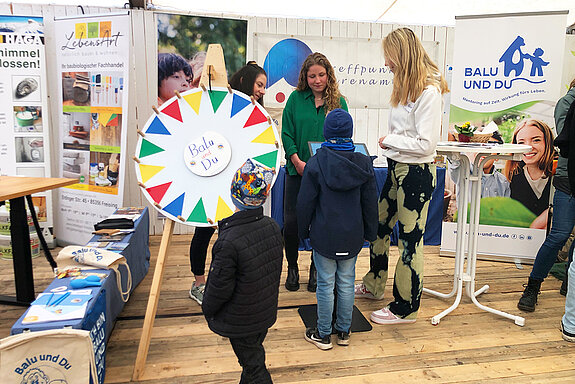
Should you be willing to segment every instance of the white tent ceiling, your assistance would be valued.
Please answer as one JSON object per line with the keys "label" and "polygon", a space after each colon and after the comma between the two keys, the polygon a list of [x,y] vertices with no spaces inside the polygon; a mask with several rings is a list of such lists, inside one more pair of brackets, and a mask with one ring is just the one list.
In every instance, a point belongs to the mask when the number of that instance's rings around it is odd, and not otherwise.
{"label": "white tent ceiling", "polygon": [[[274,0],[220,0],[198,1],[170,0],[147,0],[153,7],[200,13],[213,13],[228,15],[288,17],[364,21],[378,21],[404,24],[443,25],[454,25],[456,15],[467,15],[569,10],[568,25],[575,23],[575,0],[415,0],[362,0],[354,2],[340,0],[326,1],[293,0],[286,1]],[[35,3],[89,5],[84,2],[69,0],[15,0],[14,3]],[[98,0],[98,5],[104,7],[122,7],[128,0]],[[540,28],[545,26],[534,26]]]}

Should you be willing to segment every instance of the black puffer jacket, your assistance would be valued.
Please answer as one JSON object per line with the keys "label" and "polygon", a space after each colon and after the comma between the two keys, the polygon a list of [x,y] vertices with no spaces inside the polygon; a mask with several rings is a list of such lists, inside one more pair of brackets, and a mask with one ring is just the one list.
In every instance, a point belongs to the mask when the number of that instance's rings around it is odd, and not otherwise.
{"label": "black puffer jacket", "polygon": [[283,256],[283,240],[279,226],[273,219],[263,214],[263,208],[240,211],[220,222],[218,238],[213,247],[211,264],[204,294],[202,308],[210,329],[221,336],[232,338],[249,336],[265,331],[275,323],[277,317],[278,295]]}

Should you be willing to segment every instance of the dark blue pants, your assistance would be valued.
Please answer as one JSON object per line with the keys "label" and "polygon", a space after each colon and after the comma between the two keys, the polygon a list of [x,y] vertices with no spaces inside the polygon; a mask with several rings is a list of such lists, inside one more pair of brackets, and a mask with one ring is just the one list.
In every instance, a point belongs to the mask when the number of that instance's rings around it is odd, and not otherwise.
{"label": "dark blue pants", "polygon": [[191,272],[196,276],[201,276],[205,274],[205,265],[207,252],[211,238],[215,232],[215,228],[211,227],[196,227],[190,246],[190,258]]}
{"label": "dark blue pants", "polygon": [[254,336],[239,338],[230,338],[230,342],[233,349],[243,370],[241,376],[240,384],[262,384],[273,383],[265,364],[265,351],[263,346],[263,342],[267,334],[267,330]]}

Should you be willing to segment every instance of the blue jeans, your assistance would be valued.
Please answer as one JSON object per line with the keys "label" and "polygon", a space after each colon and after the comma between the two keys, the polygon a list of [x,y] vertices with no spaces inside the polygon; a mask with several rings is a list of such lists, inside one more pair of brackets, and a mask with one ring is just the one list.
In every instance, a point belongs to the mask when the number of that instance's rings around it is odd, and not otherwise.
{"label": "blue jeans", "polygon": [[[546,278],[556,260],[558,253],[565,244],[575,225],[575,198],[559,190],[556,189],[553,200],[553,211],[552,224],[550,232],[541,246],[536,256],[530,277],[535,280],[542,281]],[[574,241],[569,251],[570,259],[572,254],[575,243]]]}
{"label": "blue jeans", "polygon": [[568,289],[566,297],[565,308],[565,313],[562,319],[564,330],[570,333],[575,334],[575,263],[572,262],[568,270]]}
{"label": "blue jeans", "polygon": [[334,305],[334,286],[337,291],[337,303],[335,329],[339,331],[349,332],[351,327],[354,299],[355,266],[357,255],[349,259],[337,261],[323,256],[314,250],[313,253],[313,258],[317,272],[317,288],[316,292],[318,321],[317,326],[320,336],[323,337],[332,333],[332,324]]}

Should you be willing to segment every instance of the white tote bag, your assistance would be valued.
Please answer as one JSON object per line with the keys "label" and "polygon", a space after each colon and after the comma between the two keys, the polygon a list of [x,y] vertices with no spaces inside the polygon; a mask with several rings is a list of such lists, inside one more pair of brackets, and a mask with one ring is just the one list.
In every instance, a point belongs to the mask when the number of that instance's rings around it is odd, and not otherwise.
{"label": "white tote bag", "polygon": [[[132,286],[132,279],[130,270],[125,257],[118,253],[102,249],[83,246],[67,246],[60,251],[56,259],[59,269],[64,269],[72,267],[107,269],[111,269],[115,271],[118,289],[120,290],[121,296],[124,302],[128,302]],[[123,264],[127,270],[127,286],[125,292],[123,289],[121,276],[119,268]]]}
{"label": "white tote bag", "polygon": [[94,351],[89,331],[72,329],[57,329],[35,332],[31,332],[10,336],[0,340],[0,383],[50,383],[89,384],[92,376],[94,384],[98,382],[95,363]]}

